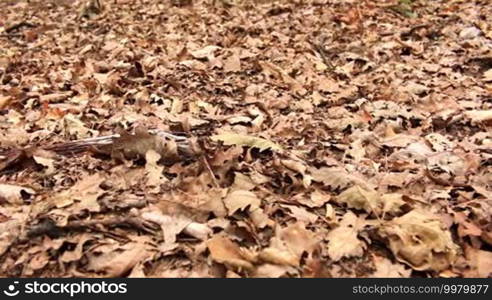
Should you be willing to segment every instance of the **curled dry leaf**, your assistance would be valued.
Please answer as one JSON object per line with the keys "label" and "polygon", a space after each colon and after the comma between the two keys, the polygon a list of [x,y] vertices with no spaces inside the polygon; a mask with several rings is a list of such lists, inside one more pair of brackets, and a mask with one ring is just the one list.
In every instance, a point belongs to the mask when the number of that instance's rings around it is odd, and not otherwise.
{"label": "curled dry leaf", "polygon": [[278,278],[286,276],[288,276],[288,274],[295,274],[299,272],[293,267],[286,265],[266,264],[262,264],[256,268],[254,273],[253,276],[257,278]]}
{"label": "curled dry leaf", "polygon": [[207,59],[210,61],[211,61],[215,58],[214,54],[217,50],[221,49],[220,47],[212,45],[208,45],[203,48],[193,51],[190,53],[194,58],[199,59]]}
{"label": "curled dry leaf", "polygon": [[313,223],[315,223],[318,218],[316,214],[309,212],[304,208],[299,206],[293,205],[281,205],[282,207],[286,208],[291,211],[290,215],[298,221],[308,224]]}
{"label": "curled dry leaf", "polygon": [[453,242],[450,232],[446,229],[437,216],[431,214],[421,210],[413,210],[408,213],[383,224],[379,229],[380,234],[388,239],[390,249],[398,260],[407,264],[416,270],[428,270],[441,271],[447,268],[454,263],[458,253],[458,246]]}
{"label": "curled dry leaf", "polygon": [[250,191],[256,187],[256,183],[252,180],[250,176],[243,174],[244,173],[235,172],[234,176],[234,180],[233,184],[231,188],[233,189]]}
{"label": "curled dry leaf", "polygon": [[330,195],[319,190],[314,190],[309,196],[303,195],[299,197],[295,197],[295,201],[301,204],[311,208],[321,207],[330,201],[331,197]]}
{"label": "curled dry leaf", "polygon": [[376,215],[380,215],[380,209],[381,199],[378,193],[374,190],[365,189],[360,187],[356,185],[346,190],[337,197],[336,200],[337,202],[344,203],[350,208],[362,209],[369,213],[373,213]]}

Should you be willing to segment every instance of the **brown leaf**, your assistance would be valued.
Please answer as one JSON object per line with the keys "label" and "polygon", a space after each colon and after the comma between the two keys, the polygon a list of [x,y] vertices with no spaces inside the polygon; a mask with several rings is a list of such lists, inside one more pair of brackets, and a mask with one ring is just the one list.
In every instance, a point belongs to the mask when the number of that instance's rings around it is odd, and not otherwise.
{"label": "brown leaf", "polygon": [[346,171],[340,168],[332,168],[324,167],[319,169],[314,168],[310,168],[310,170],[313,181],[321,182],[330,187],[334,189],[342,189],[347,187],[351,185],[355,182],[355,179],[350,176]]}
{"label": "brown leaf", "polygon": [[69,206],[76,202],[74,206],[69,209],[74,213],[77,214],[82,211],[87,210],[90,212],[97,212],[100,210],[100,206],[97,200],[104,192],[100,187],[101,183],[106,179],[97,172],[96,174],[90,175],[85,174],[83,178],[75,183],[72,187],[67,190],[54,194],[51,199],[52,203],[58,208]]}
{"label": "brown leaf", "polygon": [[398,260],[409,265],[416,270],[431,270],[440,271],[449,267],[456,259],[458,248],[452,239],[449,230],[445,229],[439,218],[427,212],[420,210],[414,210],[404,215],[382,225],[379,230],[380,234],[389,239],[389,245],[391,250]]}
{"label": "brown leaf", "polygon": [[242,70],[241,65],[240,57],[236,54],[234,53],[225,60],[224,65],[224,72],[238,72]]}
{"label": "brown leaf", "polygon": [[337,261],[344,257],[357,257],[362,255],[364,250],[366,247],[364,243],[357,238],[361,225],[361,223],[355,214],[349,211],[343,217],[338,227],[330,231],[326,239],[328,240],[328,254],[332,260]]}
{"label": "brown leaf", "polygon": [[160,160],[161,156],[157,152],[150,148],[145,155],[146,163],[145,167],[147,178],[147,185],[152,186],[158,186],[162,183],[167,181],[163,174],[164,167],[158,165],[158,161]]}
{"label": "brown leaf", "polygon": [[375,278],[406,278],[410,277],[412,270],[405,268],[405,266],[399,263],[394,263],[387,258],[379,256],[374,256],[374,263],[376,271],[368,277]]}
{"label": "brown leaf", "polygon": [[302,222],[298,222],[283,229],[276,229],[276,236],[271,239],[271,242],[269,247],[262,250],[259,254],[259,258],[266,262],[277,264],[282,264],[294,266],[299,266],[300,260],[303,254],[306,253],[310,254],[315,250],[318,245],[319,241],[314,233],[306,229]]}
{"label": "brown leaf", "polygon": [[92,271],[101,272],[107,277],[119,277],[124,275],[129,271],[137,264],[151,257],[155,251],[150,238],[143,236],[134,236],[130,242],[123,245],[113,245],[108,252],[103,245],[93,248],[88,256],[89,261],[87,268]]}
{"label": "brown leaf", "polygon": [[492,252],[488,251],[481,250],[475,249],[471,247],[466,247],[465,251],[467,259],[471,268],[470,270],[465,273],[467,277],[474,277],[485,278],[489,277],[492,273]]}
{"label": "brown leaf", "polygon": [[228,211],[228,215],[232,215],[238,210],[243,210],[249,206],[249,210],[252,211],[260,207],[261,201],[256,195],[255,193],[245,190],[233,190],[228,193],[224,200],[224,203]]}
{"label": "brown leaf", "polygon": [[248,256],[244,254],[240,247],[227,238],[222,236],[215,236],[208,241],[207,242],[207,246],[210,252],[211,258],[215,261],[222,264],[241,269],[252,270],[253,266],[249,260],[248,262]]}

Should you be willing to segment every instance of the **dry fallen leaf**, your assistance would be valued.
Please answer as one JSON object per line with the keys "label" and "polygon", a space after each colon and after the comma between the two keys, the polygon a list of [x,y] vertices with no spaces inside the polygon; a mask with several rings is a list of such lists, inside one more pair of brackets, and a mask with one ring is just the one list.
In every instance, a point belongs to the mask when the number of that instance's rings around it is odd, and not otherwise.
{"label": "dry fallen leaf", "polygon": [[492,273],[492,252],[488,251],[480,250],[469,247],[466,247],[465,251],[468,262],[471,268],[466,274],[467,277],[477,278],[475,277],[484,278],[490,277]]}
{"label": "dry fallen leaf", "polygon": [[392,261],[387,258],[379,256],[374,256],[374,263],[376,270],[370,277],[375,278],[406,278],[410,277],[412,269],[407,269],[403,264],[390,262]]}
{"label": "dry fallen leaf", "polygon": [[251,212],[259,208],[261,201],[253,192],[245,190],[231,190],[228,194],[224,199],[224,203],[228,211],[229,215],[233,215],[237,210],[244,210],[247,206]]}
{"label": "dry fallen leaf", "polygon": [[299,266],[300,260],[303,254],[306,253],[310,254],[315,250],[318,245],[319,241],[314,233],[306,229],[302,222],[298,222],[283,229],[277,228],[275,237],[272,238],[269,247],[262,250],[259,254],[260,259],[266,262],[275,264],[295,266]]}
{"label": "dry fallen leaf", "polygon": [[227,72],[237,72],[241,71],[241,63],[240,58],[237,54],[233,54],[227,58],[224,63],[224,71]]}
{"label": "dry fallen leaf", "polygon": [[326,238],[328,242],[328,254],[333,261],[337,261],[345,257],[354,257],[361,256],[366,246],[362,241],[358,239],[358,233],[362,226],[361,222],[355,214],[349,211],[343,217],[340,221],[339,226],[329,232]]}
{"label": "dry fallen leaf", "polygon": [[381,198],[378,193],[374,190],[370,190],[362,188],[356,185],[346,190],[339,195],[336,199],[337,202],[344,203],[350,208],[362,209],[369,213],[372,213],[376,215],[380,215]]}
{"label": "dry fallen leaf", "polygon": [[142,236],[134,236],[130,242],[123,245],[114,245],[110,251],[106,251],[104,243],[98,247],[94,247],[88,255],[88,269],[102,274],[106,277],[120,277],[133,268],[137,264],[149,258],[151,258],[155,251],[150,238]]}
{"label": "dry fallen leaf", "polygon": [[309,170],[314,181],[321,182],[335,190],[338,189],[342,189],[347,187],[351,185],[355,182],[355,179],[350,176],[345,170],[338,168],[330,168],[324,167],[319,169],[313,168]]}
{"label": "dry fallen leaf", "polygon": [[198,59],[203,59],[207,58],[209,61],[213,60],[214,56],[214,54],[217,50],[221,49],[220,47],[212,45],[208,45],[201,49],[196,50],[189,53],[195,58]]}
{"label": "dry fallen leaf", "polygon": [[166,181],[166,180],[162,173],[163,173],[164,167],[158,165],[158,161],[159,161],[161,157],[155,150],[149,149],[145,155],[146,163],[145,167],[147,176],[147,184],[150,186],[157,186]]}
{"label": "dry fallen leaf", "polygon": [[248,257],[242,249],[228,238],[221,236],[215,236],[208,241],[207,242],[207,246],[210,252],[211,258],[215,261],[222,264],[237,268],[249,270],[253,269],[252,262],[248,261]]}
{"label": "dry fallen leaf", "polygon": [[382,225],[379,230],[380,234],[389,239],[389,247],[398,260],[407,264],[416,270],[428,270],[441,271],[453,264],[458,253],[458,247],[452,240],[450,232],[445,229],[439,218],[427,212],[420,210],[412,210],[412,211],[400,217],[396,218]]}
{"label": "dry fallen leaf", "polygon": [[251,147],[253,148],[257,148],[261,151],[265,150],[270,149],[277,151],[281,151],[282,149],[278,144],[262,138],[251,136],[233,133],[222,133],[224,134],[215,135],[211,137],[212,140],[217,141],[222,141],[226,145],[234,145]]}
{"label": "dry fallen leaf", "polygon": [[53,195],[51,199],[52,203],[58,208],[62,208],[73,204],[75,205],[69,209],[76,214],[87,209],[90,212],[98,212],[100,209],[100,205],[97,200],[104,192],[100,187],[101,183],[106,179],[98,173],[91,175],[86,174],[82,179],[78,181],[70,188]]}
{"label": "dry fallen leaf", "polygon": [[492,243],[492,115],[491,111],[492,79],[490,43],[492,23],[489,1],[372,1],[338,0],[308,1],[235,0],[203,1],[181,0],[164,1],[100,0],[0,1],[0,255],[0,274],[5,277],[83,277],[106,276],[162,277],[490,277],[490,247]]}

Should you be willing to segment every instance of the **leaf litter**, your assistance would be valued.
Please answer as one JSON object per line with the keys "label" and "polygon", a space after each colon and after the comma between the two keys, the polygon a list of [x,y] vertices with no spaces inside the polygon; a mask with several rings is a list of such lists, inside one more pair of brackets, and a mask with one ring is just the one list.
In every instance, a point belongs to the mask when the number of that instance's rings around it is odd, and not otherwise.
{"label": "leaf litter", "polygon": [[33,1],[1,0],[0,51],[0,269],[2,276],[75,277],[492,277],[492,101],[492,7],[485,1],[366,1],[344,0],[161,1],[91,0]]}

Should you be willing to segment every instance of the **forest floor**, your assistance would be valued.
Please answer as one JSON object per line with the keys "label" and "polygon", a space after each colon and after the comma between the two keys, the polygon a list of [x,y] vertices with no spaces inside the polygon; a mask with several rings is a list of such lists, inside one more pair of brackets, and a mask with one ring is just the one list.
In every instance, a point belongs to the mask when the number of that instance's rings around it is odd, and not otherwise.
{"label": "forest floor", "polygon": [[96,1],[52,0],[10,1],[0,1],[0,276],[155,277],[489,277],[492,269],[492,6],[487,0],[393,0],[383,1],[337,0],[243,1],[224,0],[164,1],[150,0],[112,0]]}

